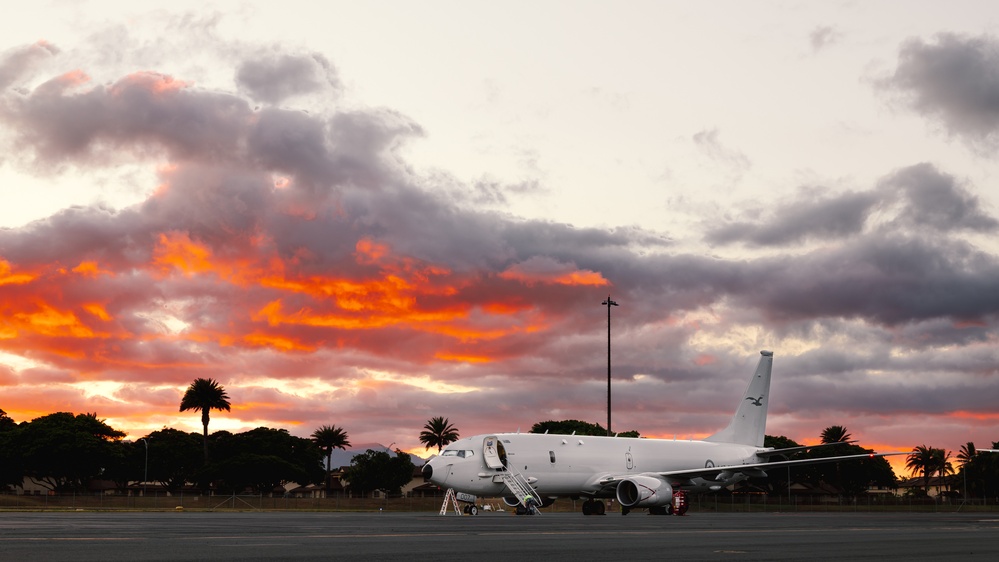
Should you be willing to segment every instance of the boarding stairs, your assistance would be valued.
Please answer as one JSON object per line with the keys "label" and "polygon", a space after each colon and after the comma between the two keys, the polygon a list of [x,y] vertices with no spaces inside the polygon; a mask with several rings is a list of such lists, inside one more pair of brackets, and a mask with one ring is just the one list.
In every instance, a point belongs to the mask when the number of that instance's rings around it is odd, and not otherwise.
{"label": "boarding stairs", "polygon": [[534,489],[523,475],[513,471],[505,471],[501,475],[502,482],[529,514],[540,515],[541,513],[538,508],[540,501]]}

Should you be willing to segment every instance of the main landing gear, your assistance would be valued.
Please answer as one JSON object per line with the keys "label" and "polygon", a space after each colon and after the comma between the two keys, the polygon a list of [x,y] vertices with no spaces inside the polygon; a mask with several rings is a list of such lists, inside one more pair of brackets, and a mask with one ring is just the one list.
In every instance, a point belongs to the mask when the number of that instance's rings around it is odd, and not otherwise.
{"label": "main landing gear", "polygon": [[582,513],[585,515],[604,515],[606,511],[606,507],[603,501],[592,499],[585,500],[582,505]]}

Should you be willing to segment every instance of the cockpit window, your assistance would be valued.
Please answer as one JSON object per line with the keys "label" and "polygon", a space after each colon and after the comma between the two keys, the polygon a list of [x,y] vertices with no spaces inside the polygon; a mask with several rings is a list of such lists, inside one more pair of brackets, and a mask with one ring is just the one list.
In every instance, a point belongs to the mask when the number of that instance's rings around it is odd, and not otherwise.
{"label": "cockpit window", "polygon": [[440,456],[445,457],[458,456],[456,457],[465,458],[474,456],[474,451],[470,450],[453,450],[449,449],[441,452]]}

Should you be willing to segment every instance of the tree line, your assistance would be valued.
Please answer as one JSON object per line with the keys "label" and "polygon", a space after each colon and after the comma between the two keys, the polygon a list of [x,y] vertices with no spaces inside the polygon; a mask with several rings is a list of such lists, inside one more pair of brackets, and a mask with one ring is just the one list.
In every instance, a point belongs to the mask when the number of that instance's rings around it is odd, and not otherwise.
{"label": "tree line", "polygon": [[[346,450],[351,445],[345,428],[323,424],[307,438],[293,436],[285,429],[260,427],[244,432],[208,431],[211,411],[231,411],[228,393],[216,380],[199,378],[192,382],[181,398],[179,411],[200,412],[203,429],[201,435],[164,427],[134,441],[123,441],[125,434],[108,425],[94,413],[76,414],[58,412],[18,424],[0,409],[0,487],[21,486],[26,476],[53,492],[86,491],[92,479],[111,481],[122,491],[135,482],[157,482],[168,492],[177,492],[194,483],[201,491],[271,493],[285,483],[324,484],[328,496],[331,491],[333,449]],[[905,459],[911,475],[923,478],[923,495],[929,490],[931,479],[936,476],[973,497],[999,497],[999,454],[978,454],[973,442],[966,443],[956,457],[959,469],[955,470],[950,451],[919,445]],[[897,489],[898,480],[885,457],[876,457],[848,462],[807,465],[793,468],[793,481],[832,486],[846,495],[858,495],[875,486]],[[385,451],[370,450],[355,456],[342,477],[349,482],[351,493],[363,496],[377,489],[391,495],[411,480],[415,467],[410,456],[396,448],[394,456]],[[845,427],[833,425],[820,434],[820,443],[840,445],[797,452],[791,458],[811,458],[872,453],[854,442]],[[432,417],[424,426],[418,438],[427,450],[435,447],[438,452],[459,438],[459,430],[445,417]],[[606,436],[603,426],[578,420],[551,420],[534,424],[530,432]],[[767,479],[751,479],[752,484],[777,495],[787,488],[790,471],[774,470]],[[766,435],[764,446],[781,449],[801,446],[787,437]],[[639,438],[638,431],[627,431],[617,436]]]}
{"label": "tree line", "polygon": [[[272,493],[286,482],[322,485],[330,493],[333,449],[345,450],[351,446],[346,429],[333,425],[322,425],[307,438],[293,436],[285,429],[261,427],[238,433],[208,430],[212,411],[231,411],[231,403],[225,388],[215,380],[199,378],[192,382],[181,398],[179,411],[200,412],[203,429],[201,434],[166,428],[152,432],[134,441],[124,441],[125,433],[110,426],[95,413],[75,414],[61,411],[18,424],[0,409],[0,489],[23,485],[25,477],[53,492],[85,492],[94,480],[110,481],[122,492],[135,483],[155,482],[168,492],[175,493],[194,485],[198,491]],[[409,454],[397,449],[393,453],[369,450],[355,457],[343,474],[352,494],[364,496],[376,490],[395,494],[411,480],[415,467]],[[420,435],[421,443],[439,450],[459,437],[457,428],[442,416],[428,421]]]}

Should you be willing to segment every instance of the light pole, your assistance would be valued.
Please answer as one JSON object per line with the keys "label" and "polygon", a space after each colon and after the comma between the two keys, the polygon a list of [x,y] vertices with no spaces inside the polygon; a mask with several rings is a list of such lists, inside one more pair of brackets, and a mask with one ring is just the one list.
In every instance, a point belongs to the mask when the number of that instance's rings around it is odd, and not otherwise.
{"label": "light pole", "polygon": [[618,303],[614,302],[609,295],[607,299],[600,304],[607,307],[607,334],[608,338],[607,343],[607,435],[612,436],[611,425],[611,306],[618,306]]}
{"label": "light pole", "polygon": [[146,494],[146,489],[148,478],[148,440],[145,438],[141,438],[145,446],[145,459],[144,468],[143,491],[143,498]]}

